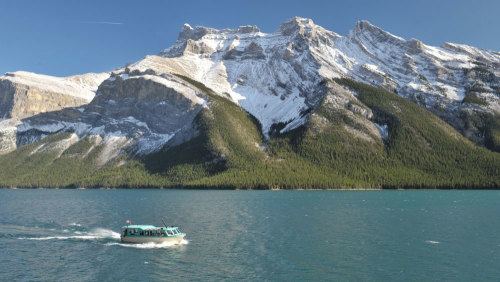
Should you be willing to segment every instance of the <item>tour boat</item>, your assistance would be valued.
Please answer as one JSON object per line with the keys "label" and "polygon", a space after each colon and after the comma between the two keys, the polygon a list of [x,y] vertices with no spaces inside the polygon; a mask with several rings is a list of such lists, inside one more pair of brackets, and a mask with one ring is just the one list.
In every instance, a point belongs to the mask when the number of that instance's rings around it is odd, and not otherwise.
{"label": "tour boat", "polygon": [[159,243],[170,242],[180,244],[186,234],[181,232],[178,227],[172,226],[158,227],[150,225],[127,225],[122,227],[121,236],[121,242],[134,243],[150,243],[148,242]]}

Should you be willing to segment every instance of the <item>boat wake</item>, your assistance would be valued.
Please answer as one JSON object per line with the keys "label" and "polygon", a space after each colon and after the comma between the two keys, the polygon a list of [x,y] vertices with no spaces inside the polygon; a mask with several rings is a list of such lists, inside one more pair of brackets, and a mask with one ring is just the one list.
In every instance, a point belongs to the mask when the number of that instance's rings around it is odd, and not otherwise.
{"label": "boat wake", "polygon": [[109,246],[118,246],[131,248],[146,249],[150,249],[167,248],[189,244],[189,240],[184,239],[179,243],[172,242],[154,243],[153,242],[143,243],[138,244],[132,243],[119,243],[113,242],[107,243],[104,245]]}
{"label": "boat wake", "polygon": [[120,234],[111,230],[107,229],[99,228],[95,228],[88,232],[82,231],[73,231],[73,234],[63,235],[50,236],[34,237],[20,237],[17,239],[24,240],[37,240],[41,241],[46,240],[95,240],[116,239],[120,239]]}
{"label": "boat wake", "polygon": [[120,242],[120,233],[114,231],[109,229],[101,228],[94,228],[89,230],[81,225],[76,223],[72,223],[66,226],[50,226],[50,228],[38,227],[12,226],[0,225],[0,238],[9,238],[21,240],[46,241],[54,240],[93,241],[102,243],[106,246],[117,246],[129,248],[146,249],[152,249],[169,248],[177,246],[187,245],[190,242],[184,238],[180,243],[173,242],[153,243],[153,242],[134,244],[136,243],[124,243]]}

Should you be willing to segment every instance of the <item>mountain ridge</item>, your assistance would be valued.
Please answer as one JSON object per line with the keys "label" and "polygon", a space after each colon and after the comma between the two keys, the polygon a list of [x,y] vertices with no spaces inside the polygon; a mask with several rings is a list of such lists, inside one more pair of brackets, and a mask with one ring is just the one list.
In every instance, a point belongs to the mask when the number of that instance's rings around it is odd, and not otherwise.
{"label": "mountain ridge", "polygon": [[[428,46],[415,39],[405,40],[382,30],[366,21],[361,21],[344,37],[315,25],[310,19],[296,18],[284,23],[273,35],[274,37],[288,26],[298,34],[311,34],[323,32],[327,37],[323,36],[323,41],[336,40],[339,48],[349,51],[339,53],[334,50],[328,50],[327,54],[337,59],[331,60],[320,58],[315,61],[325,61],[327,67],[321,66],[318,71],[321,77],[331,78],[344,75],[369,84],[383,87],[389,90],[396,91],[402,96],[409,98],[430,109],[461,131],[466,132],[467,128],[461,128],[460,122],[452,119],[458,112],[474,108],[465,106],[461,103],[466,96],[479,96],[489,106],[479,108],[483,111],[498,113],[500,109],[498,97],[499,93],[498,83],[499,53],[452,43],[444,43],[441,48]],[[374,56],[375,51],[366,49],[371,46],[365,42],[373,42],[373,36],[365,36],[382,34],[385,41],[395,41],[401,54],[414,53],[418,57],[424,56],[420,63],[411,56],[401,56],[395,64],[386,66],[387,70],[382,69],[372,60],[373,56],[376,62],[380,62],[380,57],[384,58],[394,56],[394,52],[384,53]],[[162,56],[170,57],[177,54],[168,53],[188,43],[182,41],[184,37],[180,36],[181,40],[176,43],[171,47],[159,53]],[[216,37],[218,33],[223,34],[233,34],[237,29],[231,30],[227,29],[220,31],[211,28],[209,36]],[[495,72],[478,66],[488,60]],[[201,40],[200,45],[206,57],[208,42]],[[278,87],[273,87],[269,92],[283,94]],[[394,76],[399,76],[402,80],[398,89]],[[440,67],[443,63],[451,64],[450,70]],[[293,50],[287,47],[287,56],[292,56]],[[230,78],[230,86],[240,79]],[[260,32],[254,35],[260,38],[266,34]],[[393,68],[397,71],[396,75],[390,75]],[[451,54],[458,50],[464,54]],[[205,27],[195,27],[203,32]],[[217,90],[217,83],[212,84],[213,88]],[[230,93],[230,89],[218,89]],[[356,60],[366,61],[363,63],[355,63]],[[453,83],[442,83],[450,79]],[[259,92],[267,92],[260,87]],[[312,52],[313,57],[319,52]],[[317,42],[319,37],[313,37]],[[485,78],[479,81],[477,77]],[[280,80],[277,84],[284,84]],[[450,116],[446,112],[453,112]],[[202,37],[199,33],[198,40]],[[190,45],[196,45],[193,41]],[[405,70],[400,66],[406,66]],[[212,52],[216,50],[212,47]],[[147,61],[142,64],[147,65]],[[492,79],[495,83],[491,84]]]}
{"label": "mountain ridge", "polygon": [[[161,186],[211,186],[250,188],[295,187],[307,188],[306,184],[321,188],[364,185],[375,187],[420,187],[425,183],[431,187],[462,187],[469,181],[460,177],[447,178],[449,185],[436,179],[412,151],[394,146],[402,146],[395,134],[412,135],[424,143],[415,143],[415,149],[426,150],[439,143],[446,154],[436,151],[452,172],[435,172],[444,175],[453,175],[465,169],[458,163],[453,165],[448,159],[452,155],[493,161],[492,169],[474,170],[473,186],[498,187],[498,175],[494,172],[499,164],[497,152],[479,150],[471,143],[463,148],[463,153],[450,151],[447,147],[459,139],[458,148],[463,146],[462,135],[480,145],[496,150],[500,142],[500,93],[500,55],[496,52],[450,43],[437,47],[428,46],[415,39],[406,40],[383,30],[366,21],[359,21],[345,37],[322,28],[309,19],[297,17],[286,21],[273,33],[262,33],[256,25],[221,30],[184,24],[176,42],[169,48],[111,72],[89,76],[101,79],[92,100],[86,103],[58,105],[61,109],[16,116],[0,120],[0,160],[19,156],[18,172],[24,171],[33,155],[45,156],[46,151],[54,152],[46,169],[54,169],[52,163],[60,161],[76,166],[67,156],[68,151],[87,166],[82,171],[109,172],[120,180],[127,176],[116,174],[123,168],[147,182]],[[391,109],[377,110],[385,101],[372,102],[360,89],[399,104],[390,94],[378,94],[378,90],[350,83],[349,79],[373,85],[394,93],[431,112],[455,128],[439,126],[433,131],[421,129],[421,122],[434,129],[436,120],[415,116],[408,126],[399,127],[393,120],[405,120]],[[62,181],[67,185],[145,185],[130,180],[110,184],[103,178],[90,179],[77,174],[75,179]],[[342,162],[325,160],[320,154],[333,157],[344,152],[337,149],[350,138],[354,138],[358,152],[347,151],[359,168],[348,165],[349,157],[341,157]],[[67,85],[66,80],[56,79],[49,90],[33,84],[31,88],[46,96],[52,95]],[[412,166],[395,157],[388,163],[379,157],[384,155],[395,150],[411,159]],[[286,174],[296,173],[302,162],[319,180],[312,180],[306,175],[295,178]],[[406,182],[385,169],[397,164],[411,176]],[[341,169],[342,164],[355,170],[366,169],[373,183],[357,174]],[[265,180],[247,179],[242,171],[256,171]],[[354,160],[367,158],[384,168],[380,170]],[[0,182],[12,186],[16,178],[0,174]],[[385,182],[375,175],[377,171],[395,177]],[[24,73],[1,76],[0,81],[10,81]],[[405,111],[428,115],[404,103]],[[444,140],[435,133],[451,131]],[[264,174],[270,169],[278,171],[267,178]],[[182,157],[191,155],[190,150],[198,152],[201,156]],[[293,144],[304,144],[296,152]],[[418,175],[424,178],[421,183],[414,179]],[[241,176],[245,181],[229,180]],[[432,162],[435,169],[441,166],[438,162]],[[30,144],[38,144],[27,153]],[[181,161],[169,160],[173,155]],[[53,81],[48,76],[41,81]],[[278,157],[284,151],[287,158]],[[28,78],[38,77],[29,73]]]}

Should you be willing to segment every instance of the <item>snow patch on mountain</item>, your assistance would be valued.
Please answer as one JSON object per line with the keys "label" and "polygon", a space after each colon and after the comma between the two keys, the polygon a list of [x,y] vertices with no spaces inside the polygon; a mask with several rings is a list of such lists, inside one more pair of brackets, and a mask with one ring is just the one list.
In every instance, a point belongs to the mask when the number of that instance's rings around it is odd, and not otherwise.
{"label": "snow patch on mountain", "polygon": [[0,77],[0,80],[8,80],[14,83],[39,88],[40,90],[68,95],[84,99],[91,101],[94,96],[97,89],[101,82],[109,77],[109,73],[91,73],[67,77],[57,77],[29,72],[23,71],[18,71],[16,72],[10,72]]}
{"label": "snow patch on mountain", "polygon": [[382,138],[382,139],[386,140],[388,137],[388,125],[386,124],[382,124],[374,123],[377,128],[379,131]]}

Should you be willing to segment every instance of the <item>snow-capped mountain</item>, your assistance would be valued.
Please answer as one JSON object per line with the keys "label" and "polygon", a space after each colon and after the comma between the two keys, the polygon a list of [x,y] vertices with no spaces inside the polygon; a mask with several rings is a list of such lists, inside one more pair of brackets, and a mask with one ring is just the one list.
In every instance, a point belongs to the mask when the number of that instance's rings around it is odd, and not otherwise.
{"label": "snow-capped mountain", "polygon": [[[312,20],[297,17],[283,23],[275,33],[262,33],[255,25],[222,30],[184,25],[175,44],[156,55],[151,55],[129,66],[115,70],[109,74],[91,74],[66,78],[55,78],[22,72],[8,73],[0,78],[0,111],[3,117],[14,117],[0,121],[2,152],[8,152],[22,145],[40,140],[49,134],[64,131],[74,132],[77,140],[92,135],[114,149],[103,158],[103,164],[124,149],[144,155],[158,150],[168,143],[177,144],[197,135],[192,123],[196,115],[206,104],[206,97],[199,88],[179,77],[184,77],[201,83],[219,95],[239,105],[261,122],[263,135],[269,139],[271,131],[286,132],[303,124],[309,119],[309,114],[329,91],[328,80],[345,77],[390,90],[403,97],[411,99],[437,114],[471,139],[481,143],[481,131],[461,119],[463,111],[500,114],[500,53],[447,42],[440,47],[428,46],[415,39],[406,40],[382,30],[366,21],[360,21],[345,37],[314,24]],[[337,99],[336,107],[356,107],[348,101],[357,97]],[[30,103],[37,104],[42,100],[57,105],[31,109]],[[38,99],[32,99],[23,87],[37,90]],[[22,92],[28,94],[25,102],[10,98]],[[52,93],[61,94],[74,99],[64,103],[56,103],[62,98]],[[464,98],[470,94],[482,103],[467,103]],[[5,107],[8,99],[15,101],[8,107],[25,109],[11,112]],[[27,119],[15,118],[17,114]],[[31,116],[41,112],[48,113]]]}
{"label": "snow-capped mountain", "polygon": [[[500,113],[500,53],[447,42],[440,47],[429,46],[416,39],[406,40],[382,30],[366,21],[361,21],[344,37],[314,24],[312,20],[297,17],[282,24],[276,32],[270,34],[262,33],[256,26],[247,26],[234,29],[217,30],[213,28],[184,26],[176,43],[156,56],[148,56],[130,68],[144,70],[149,68],[162,72],[180,73],[202,82],[219,93],[226,93],[246,110],[258,118],[266,135],[273,123],[287,123],[286,131],[304,123],[304,111],[316,105],[325,92],[319,85],[325,79],[347,77],[397,92],[401,96],[412,99],[453,123],[458,110],[473,108],[480,111]],[[485,101],[484,105],[461,104],[466,94],[476,95]]]}

